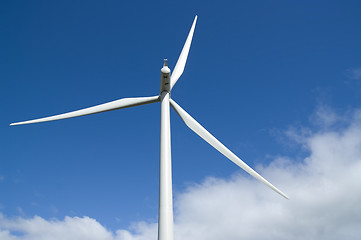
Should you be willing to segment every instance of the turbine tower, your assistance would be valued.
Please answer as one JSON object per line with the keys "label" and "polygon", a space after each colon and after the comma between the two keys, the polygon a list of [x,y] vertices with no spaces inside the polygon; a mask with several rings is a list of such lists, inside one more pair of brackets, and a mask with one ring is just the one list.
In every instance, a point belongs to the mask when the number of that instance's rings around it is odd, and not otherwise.
{"label": "turbine tower", "polygon": [[170,122],[170,106],[174,109],[187,126],[217,150],[237,165],[270,188],[284,197],[288,199],[286,195],[274,186],[246,164],[212,135],[173,100],[170,97],[170,93],[177,81],[183,73],[191,44],[197,19],[196,15],[181,53],[172,74],[167,64],[167,59],[164,60],[164,64],[161,70],[161,82],[159,95],[148,97],[125,98],[95,106],[79,110],[53,116],[37,119],[13,123],[9,125],[16,125],[36,123],[63,119],[81,116],[108,111],[152,103],[157,102],[161,102],[160,137],[160,165],[159,188],[159,205],[158,240],[173,240],[173,208],[172,185],[171,155]]}

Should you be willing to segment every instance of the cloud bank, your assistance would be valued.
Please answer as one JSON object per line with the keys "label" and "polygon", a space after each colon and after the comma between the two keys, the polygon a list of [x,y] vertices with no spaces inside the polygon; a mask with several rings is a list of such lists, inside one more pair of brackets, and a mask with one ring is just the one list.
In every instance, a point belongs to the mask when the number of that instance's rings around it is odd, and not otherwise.
{"label": "cloud bank", "polygon": [[[316,132],[309,130],[288,130],[287,135],[291,137],[308,152],[307,157],[301,160],[285,156],[274,157],[270,165],[256,167],[259,172],[291,197],[291,201],[284,199],[257,181],[239,172],[226,179],[222,179],[209,177],[202,182],[189,187],[183,192],[177,195],[175,201],[175,240],[202,240],[275,239],[279,240],[300,239],[335,240],[344,239],[353,240],[360,239],[361,231],[361,111],[357,110],[345,121],[344,117],[323,111],[319,120],[323,120],[327,126]],[[67,217],[63,220],[46,220],[37,216],[30,218],[10,218],[0,215],[0,240],[35,240],[62,239],[75,240],[79,239],[114,240],[157,240],[157,224],[146,222],[135,223],[128,229],[122,229],[114,232],[107,229],[94,219],[87,217]],[[343,119],[342,127],[337,124],[337,119]]]}

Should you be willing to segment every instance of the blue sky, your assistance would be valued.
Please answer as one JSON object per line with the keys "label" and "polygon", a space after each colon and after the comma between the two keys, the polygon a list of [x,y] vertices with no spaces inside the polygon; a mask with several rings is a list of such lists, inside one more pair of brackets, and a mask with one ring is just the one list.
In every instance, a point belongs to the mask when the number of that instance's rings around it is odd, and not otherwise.
{"label": "blue sky", "polygon": [[[157,221],[158,205],[158,180],[160,104],[154,104],[66,120],[30,125],[10,127],[8,123],[47,116],[92,106],[125,97],[158,95],[159,91],[159,77],[164,58],[168,58],[169,66],[173,69],[184,43],[194,17],[199,16],[185,71],[172,92],[172,98],[216,137],[252,167],[267,166],[279,156],[288,156],[294,164],[302,163],[313,150],[298,141],[289,140],[291,129],[303,136],[303,130],[312,132],[339,131],[350,124],[353,114],[360,108],[361,92],[361,18],[359,1],[237,1],[186,1],[177,3],[165,1],[0,1],[0,104],[2,111],[0,121],[0,213],[9,218],[18,217],[29,219],[36,215],[46,219],[59,219],[88,216],[112,231],[129,228],[131,223],[144,221],[152,223]],[[171,116],[174,197],[182,196],[194,185],[209,177],[228,179],[236,173],[248,179],[242,171],[187,128],[173,110]],[[287,194],[294,186],[285,185],[277,178],[267,178]],[[270,192],[265,186],[257,189],[259,195]]]}

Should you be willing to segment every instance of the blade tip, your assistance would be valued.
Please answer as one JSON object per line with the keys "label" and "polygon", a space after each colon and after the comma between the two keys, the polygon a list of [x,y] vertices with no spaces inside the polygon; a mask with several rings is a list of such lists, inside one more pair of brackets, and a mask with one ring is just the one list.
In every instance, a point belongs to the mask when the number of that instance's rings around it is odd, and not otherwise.
{"label": "blade tip", "polygon": [[283,193],[281,194],[285,199],[290,200],[290,197]]}
{"label": "blade tip", "polygon": [[13,126],[26,124],[29,122],[24,121],[26,122],[19,122],[11,123],[10,126]]}

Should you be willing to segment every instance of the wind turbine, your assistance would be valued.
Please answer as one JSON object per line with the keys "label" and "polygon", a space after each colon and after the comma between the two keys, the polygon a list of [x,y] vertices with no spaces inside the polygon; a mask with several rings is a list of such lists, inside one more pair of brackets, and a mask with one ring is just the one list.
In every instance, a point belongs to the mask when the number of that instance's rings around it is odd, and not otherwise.
{"label": "wind turbine", "polygon": [[170,93],[177,81],[183,73],[191,44],[197,19],[196,15],[181,53],[172,74],[167,64],[167,60],[165,58],[163,67],[161,69],[161,82],[159,95],[148,97],[125,98],[95,106],[79,110],[66,113],[43,118],[13,123],[9,125],[18,125],[35,123],[58,120],[114,110],[141,105],[157,102],[161,102],[161,117],[160,140],[160,167],[159,190],[159,207],[158,240],[173,240],[173,211],[172,188],[171,153],[170,130],[170,106],[172,107],[188,127],[221,153],[237,165],[254,177],[287,199],[288,197],[246,164],[219,141],[193,118],[172,99],[170,97]]}

